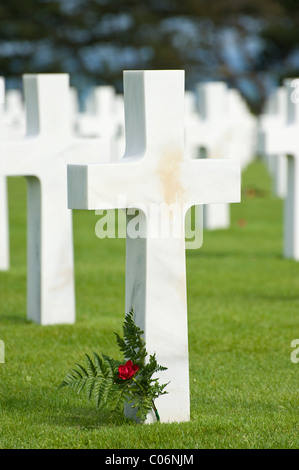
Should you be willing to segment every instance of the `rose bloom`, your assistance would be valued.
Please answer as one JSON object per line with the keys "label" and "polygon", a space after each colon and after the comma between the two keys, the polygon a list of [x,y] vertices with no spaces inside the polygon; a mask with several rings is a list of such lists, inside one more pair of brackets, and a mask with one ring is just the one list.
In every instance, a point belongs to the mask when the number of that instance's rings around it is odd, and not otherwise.
{"label": "rose bloom", "polygon": [[128,360],[125,365],[120,365],[118,369],[118,377],[124,380],[127,380],[132,378],[136,373],[139,369],[139,366],[132,364],[134,363],[130,360]]}

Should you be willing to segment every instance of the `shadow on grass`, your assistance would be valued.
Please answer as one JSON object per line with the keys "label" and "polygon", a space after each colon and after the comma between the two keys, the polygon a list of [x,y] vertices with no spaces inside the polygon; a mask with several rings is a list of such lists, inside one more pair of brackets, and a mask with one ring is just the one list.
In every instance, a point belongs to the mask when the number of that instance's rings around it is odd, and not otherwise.
{"label": "shadow on grass", "polygon": [[8,314],[4,314],[4,315],[0,313],[0,322],[4,322],[14,324],[32,324],[32,321],[26,319],[26,316],[22,317],[14,314],[12,315]]}
{"label": "shadow on grass", "polygon": [[263,252],[256,252],[258,251],[244,253],[244,251],[227,251],[223,252],[217,251],[203,251],[199,250],[187,250],[187,257],[193,258],[197,258],[202,257],[200,258],[215,259],[215,260],[222,259],[229,259],[227,258],[236,259],[247,259],[251,260],[254,258],[259,259],[280,260],[284,260],[286,261],[282,254],[270,252],[269,253]]}
{"label": "shadow on grass", "polygon": [[89,409],[91,408],[80,406],[82,407],[69,407],[69,409],[65,408],[64,412],[47,420],[50,424],[68,427],[91,430],[106,427],[112,427],[128,425],[138,425],[130,420],[119,414],[110,414],[107,410]]}
{"label": "shadow on grass", "polygon": [[102,427],[111,427],[127,425],[135,425],[137,424],[123,415],[115,413],[111,413],[107,410],[98,410],[94,404],[94,407],[88,402],[82,404],[82,397],[79,399],[81,402],[78,406],[72,400],[77,399],[73,395],[63,396],[59,401],[59,396],[60,392],[55,393],[55,388],[43,387],[39,388],[30,386],[24,384],[22,388],[22,395],[9,392],[8,388],[0,390],[0,408],[8,414],[10,413],[16,420],[18,415],[25,421],[55,426],[80,429],[94,429]]}

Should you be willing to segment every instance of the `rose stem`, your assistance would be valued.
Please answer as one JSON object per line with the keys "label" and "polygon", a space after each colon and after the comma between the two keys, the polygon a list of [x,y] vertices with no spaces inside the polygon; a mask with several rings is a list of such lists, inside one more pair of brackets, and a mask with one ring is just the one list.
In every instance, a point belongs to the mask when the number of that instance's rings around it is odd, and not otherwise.
{"label": "rose stem", "polygon": [[[158,413],[158,411],[154,403],[154,401],[152,398],[152,407],[155,413],[156,418],[158,422],[160,421],[160,417]],[[132,377],[133,380],[142,390],[144,393],[144,390],[142,386],[138,383],[134,377]]]}

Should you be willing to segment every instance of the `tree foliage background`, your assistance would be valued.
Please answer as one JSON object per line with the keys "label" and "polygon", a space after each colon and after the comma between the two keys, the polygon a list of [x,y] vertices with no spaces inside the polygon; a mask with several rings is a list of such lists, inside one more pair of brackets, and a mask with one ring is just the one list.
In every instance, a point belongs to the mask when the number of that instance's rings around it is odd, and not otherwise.
{"label": "tree foliage background", "polygon": [[124,69],[171,69],[184,68],[186,72],[186,87],[191,89],[201,80],[225,80],[245,93],[252,106],[259,112],[270,86],[278,83],[284,77],[299,76],[299,0],[51,0],[0,0],[0,74],[11,81],[20,79],[23,73],[65,72],[70,74],[72,84],[79,88],[96,84],[113,84],[118,91],[122,92],[122,73]]}

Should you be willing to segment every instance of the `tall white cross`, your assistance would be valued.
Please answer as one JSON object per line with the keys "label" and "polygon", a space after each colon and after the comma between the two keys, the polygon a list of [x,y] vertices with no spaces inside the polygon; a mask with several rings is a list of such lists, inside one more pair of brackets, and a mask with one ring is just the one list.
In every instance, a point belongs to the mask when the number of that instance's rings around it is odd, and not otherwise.
{"label": "tall white cross", "polygon": [[198,111],[202,118],[201,145],[206,148],[207,154],[211,157],[238,158],[243,169],[253,159],[255,148],[256,126],[256,120],[250,113],[242,97],[237,89],[232,88],[228,88],[224,82],[198,83],[197,90]]}
{"label": "tall white cross", "polygon": [[96,86],[91,92],[86,103],[85,112],[79,114],[78,118],[77,131],[80,136],[106,136],[113,137],[115,133],[116,121],[116,98],[115,89],[111,86],[103,86]]}
{"label": "tall white cross", "polygon": [[[9,234],[8,211],[7,186],[7,181],[6,177],[0,175],[0,271],[5,271],[9,269],[10,260],[9,257]],[[4,118],[4,103],[5,93],[4,78],[0,77],[0,119],[0,140],[2,139],[5,133]]]}
{"label": "tall white cross", "polygon": [[[272,177],[274,194],[278,197],[285,198],[287,191],[287,158],[285,153],[278,153],[280,145],[278,141],[278,146],[275,150],[275,142],[272,137],[271,149],[268,148],[269,142],[269,135],[271,136],[279,135],[283,126],[285,126],[288,120],[288,100],[290,99],[286,86],[280,86],[271,93],[267,101],[265,111],[259,118],[258,131],[258,153],[262,156],[269,171]],[[268,153],[270,149],[272,153]]]}
{"label": "tall white cross", "polygon": [[82,161],[108,161],[108,146],[104,146],[104,141],[97,139],[77,139],[72,136],[70,130],[69,103],[69,76],[65,74],[37,74],[23,77],[27,119],[27,134],[23,140],[0,142],[0,176],[26,176],[28,184],[27,195],[27,313],[28,319],[41,324],[73,323],[75,319],[75,300],[73,254],[72,214],[67,205],[67,163]]}
{"label": "tall white cross", "polygon": [[268,131],[264,136],[265,153],[269,155],[283,155],[287,156],[287,192],[284,205],[284,243],[283,252],[285,257],[299,261],[299,92],[296,99],[295,91],[292,85],[294,80],[288,79],[283,82],[287,90],[287,112],[286,121],[279,127],[272,129],[272,132]]}
{"label": "tall white cross", "polygon": [[[137,222],[134,214],[127,215],[126,290],[126,311],[134,309],[136,323],[144,330],[147,349],[150,354],[156,352],[158,362],[169,369],[161,373],[160,383],[171,381],[167,388],[169,393],[158,398],[157,405],[162,421],[187,421],[190,415],[186,280],[184,223],[186,212],[192,205],[225,202],[240,202],[240,166],[238,162],[221,159],[208,159],[196,160],[186,157],[184,150],[184,71],[124,71],[126,150],[123,159],[113,164],[68,165],[68,193],[69,207],[83,209],[132,208],[141,209],[138,218],[139,238],[131,227]],[[162,236],[156,230],[157,212],[163,222],[168,216],[169,236]],[[154,418],[150,414],[147,418],[150,422]]]}
{"label": "tall white cross", "polygon": [[[197,138],[203,152],[203,156],[209,158],[223,158],[230,145],[231,136],[228,135],[230,130],[228,116],[228,91],[226,83],[221,82],[198,83],[197,90],[198,111],[201,118],[201,125],[199,126]],[[230,225],[230,208],[229,204],[224,203],[220,204],[213,204],[205,205],[203,209],[203,227],[207,230],[227,229]]]}
{"label": "tall white cross", "polygon": [[228,90],[228,116],[229,131],[227,137],[229,145],[225,148],[224,157],[233,158],[238,158],[240,161],[242,169],[246,168],[256,157],[257,134],[257,119],[250,111],[244,99],[239,91],[233,87]]}
{"label": "tall white cross", "polygon": [[7,181],[5,177],[0,176],[0,271],[4,271],[8,270],[10,265],[9,248],[9,232],[8,209],[7,186]]}
{"label": "tall white cross", "polygon": [[[0,77],[0,104],[0,140],[14,140],[23,138],[25,124],[24,107],[20,90],[11,90],[5,93],[5,84],[4,77]],[[0,271],[7,271],[10,266],[9,239],[9,226],[8,201],[7,178],[4,176],[0,176]]]}
{"label": "tall white cross", "polygon": [[10,139],[19,138],[23,138],[25,134],[26,121],[24,104],[23,99],[22,92],[17,89],[6,90],[5,103],[5,114],[4,118],[6,129]]}

